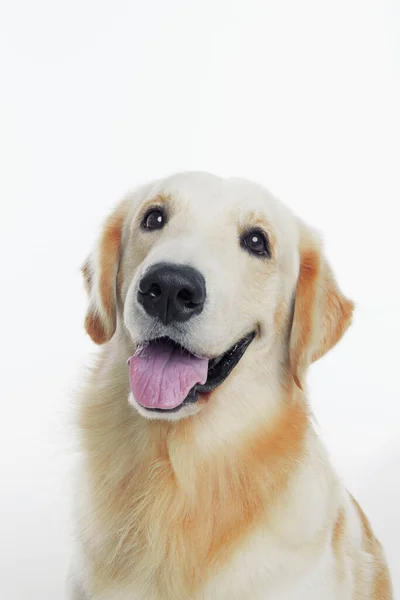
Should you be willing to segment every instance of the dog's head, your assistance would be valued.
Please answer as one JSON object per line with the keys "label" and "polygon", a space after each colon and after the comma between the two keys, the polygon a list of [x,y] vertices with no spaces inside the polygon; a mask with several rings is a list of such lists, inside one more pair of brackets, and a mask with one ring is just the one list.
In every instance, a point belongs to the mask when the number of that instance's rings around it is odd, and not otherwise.
{"label": "dog's head", "polygon": [[208,174],[186,173],[145,186],[123,200],[107,220],[95,249],[83,267],[90,303],[85,325],[90,336],[98,344],[107,343],[117,331],[128,342],[134,354],[129,361],[129,377],[132,391],[131,401],[144,416],[155,418],[180,418],[196,412],[207,403],[202,401],[223,384],[234,381],[240,362],[255,374],[257,365],[263,370],[268,362],[274,365],[276,377],[290,376],[302,388],[307,367],[336,344],[350,323],[354,305],[342,295],[322,251],[318,236],[298,219],[280,202],[258,185],[242,180],[232,179],[224,180]]}

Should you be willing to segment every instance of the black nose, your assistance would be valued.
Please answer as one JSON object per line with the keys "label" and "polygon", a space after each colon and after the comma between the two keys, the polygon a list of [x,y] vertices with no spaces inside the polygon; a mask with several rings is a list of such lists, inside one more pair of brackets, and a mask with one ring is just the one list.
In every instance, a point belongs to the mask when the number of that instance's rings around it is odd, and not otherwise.
{"label": "black nose", "polygon": [[183,322],[200,313],[203,309],[206,296],[205,279],[199,271],[189,266],[164,263],[158,263],[149,268],[139,283],[138,300],[149,315],[159,318],[166,325],[175,322]]}

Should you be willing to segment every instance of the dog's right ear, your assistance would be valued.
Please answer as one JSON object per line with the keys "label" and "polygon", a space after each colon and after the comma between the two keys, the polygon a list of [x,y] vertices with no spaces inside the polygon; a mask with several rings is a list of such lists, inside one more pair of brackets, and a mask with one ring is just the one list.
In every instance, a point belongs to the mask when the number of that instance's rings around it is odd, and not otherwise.
{"label": "dog's right ear", "polygon": [[123,228],[127,212],[127,204],[125,202],[120,204],[106,220],[93,252],[89,256],[81,268],[84,278],[85,286],[89,296],[89,305],[85,321],[85,329],[95,343],[102,344],[110,340],[115,332],[117,320],[116,289],[116,281],[119,265],[121,251]]}

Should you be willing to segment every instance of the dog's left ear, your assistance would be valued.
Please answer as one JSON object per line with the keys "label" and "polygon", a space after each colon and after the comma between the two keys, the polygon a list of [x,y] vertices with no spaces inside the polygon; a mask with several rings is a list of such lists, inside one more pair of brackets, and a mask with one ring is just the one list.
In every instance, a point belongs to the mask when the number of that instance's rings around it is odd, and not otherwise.
{"label": "dog's left ear", "polygon": [[296,290],[293,319],[290,340],[290,367],[295,382],[299,388],[303,389],[304,377],[308,366],[329,351],[341,338],[350,325],[354,308],[354,303],[346,298],[339,288],[329,264],[324,256],[320,241],[315,234],[303,230],[300,243],[300,268]]}
{"label": "dog's left ear", "polygon": [[102,344],[110,340],[115,332],[117,319],[116,292],[116,281],[119,265],[124,221],[126,216],[126,205],[122,202],[106,220],[94,250],[85,262],[82,268],[85,284],[89,297],[89,305],[85,320],[85,329],[95,343]]}

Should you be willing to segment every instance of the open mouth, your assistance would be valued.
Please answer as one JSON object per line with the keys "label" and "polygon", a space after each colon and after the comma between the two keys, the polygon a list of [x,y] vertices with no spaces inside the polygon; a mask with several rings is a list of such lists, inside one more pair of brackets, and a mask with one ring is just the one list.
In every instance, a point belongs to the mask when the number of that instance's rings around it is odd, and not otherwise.
{"label": "open mouth", "polygon": [[179,410],[185,405],[197,402],[201,394],[211,392],[224,382],[238,363],[255,336],[255,332],[251,332],[236,343],[226,352],[217,357],[209,359],[196,356],[169,338],[164,337],[153,340],[139,350],[128,361],[129,365],[130,387],[136,401],[147,410],[159,412],[175,412]]}

